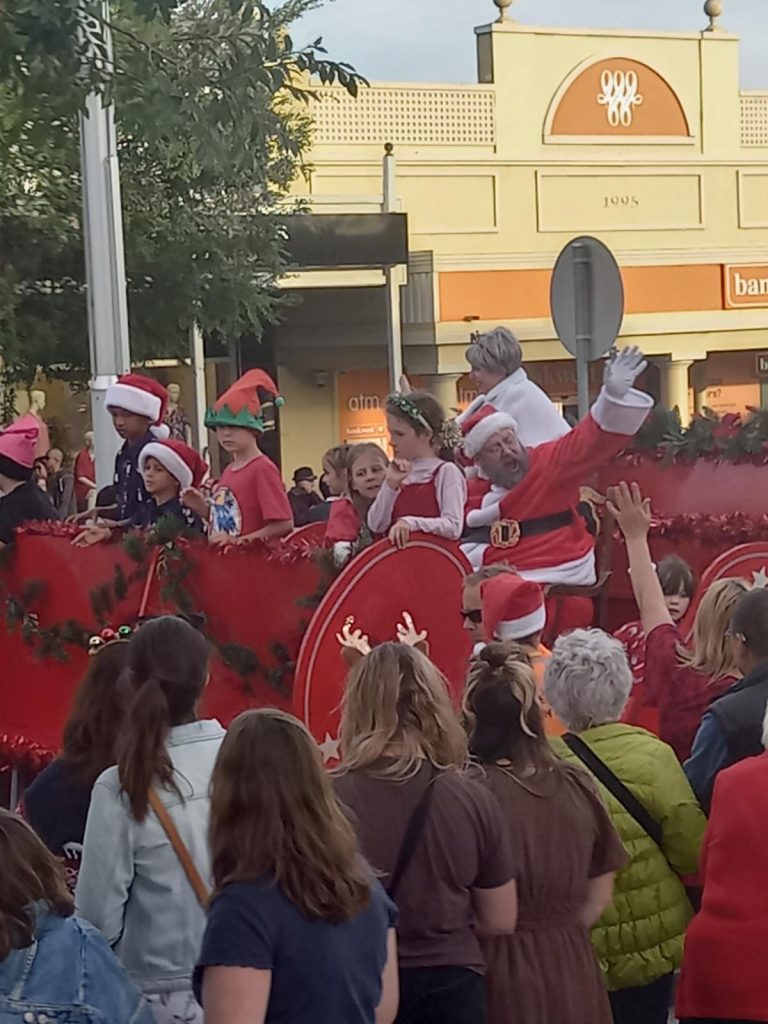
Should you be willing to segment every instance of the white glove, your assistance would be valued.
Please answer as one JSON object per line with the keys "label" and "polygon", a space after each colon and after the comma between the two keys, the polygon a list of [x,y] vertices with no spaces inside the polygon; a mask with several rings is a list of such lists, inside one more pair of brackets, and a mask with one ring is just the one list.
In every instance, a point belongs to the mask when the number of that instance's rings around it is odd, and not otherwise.
{"label": "white glove", "polygon": [[647,362],[639,348],[633,346],[622,349],[607,365],[604,374],[604,385],[606,392],[612,399],[619,400],[624,398],[637,379],[647,367]]}

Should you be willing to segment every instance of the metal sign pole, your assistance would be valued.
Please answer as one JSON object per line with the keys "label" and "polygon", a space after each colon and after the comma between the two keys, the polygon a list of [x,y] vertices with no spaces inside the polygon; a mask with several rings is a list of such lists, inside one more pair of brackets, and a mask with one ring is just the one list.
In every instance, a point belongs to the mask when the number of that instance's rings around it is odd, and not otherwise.
{"label": "metal sign pole", "polygon": [[[384,269],[385,276],[388,360],[391,389],[396,392],[399,388],[403,370],[401,307],[401,300],[398,268],[387,265]],[[396,165],[392,144],[386,143],[383,161],[383,213],[396,213],[397,202],[396,191]]]}
{"label": "metal sign pole", "polygon": [[583,419],[587,416],[590,404],[589,387],[589,366],[593,336],[593,300],[591,255],[588,246],[577,242],[574,247],[574,285],[577,353],[577,394],[579,419]]}
{"label": "metal sign pole", "polygon": [[[112,481],[115,455],[120,443],[105,405],[106,391],[117,375],[131,371],[121,203],[115,126],[112,106],[103,105],[101,96],[92,94],[87,97],[85,111],[80,117],[83,226],[90,349],[92,423],[95,437],[96,482],[100,488]],[[103,27],[111,63],[111,40],[108,3],[103,3]]]}

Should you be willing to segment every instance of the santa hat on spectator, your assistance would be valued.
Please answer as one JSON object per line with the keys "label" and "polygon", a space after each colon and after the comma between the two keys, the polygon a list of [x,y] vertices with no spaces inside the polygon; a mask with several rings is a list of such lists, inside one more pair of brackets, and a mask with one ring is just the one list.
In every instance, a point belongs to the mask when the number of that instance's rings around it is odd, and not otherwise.
{"label": "santa hat on spectator", "polygon": [[270,415],[272,405],[281,406],[285,402],[279,395],[276,384],[267,373],[259,369],[253,369],[248,371],[221,395],[213,407],[206,412],[205,425],[212,429],[221,426],[241,427],[261,433],[274,427],[274,417]]}
{"label": "santa hat on spectator", "polygon": [[143,472],[147,459],[151,457],[157,460],[179,483],[182,490],[189,487],[200,487],[208,471],[209,467],[196,450],[182,442],[174,440],[158,440],[147,444],[142,449],[139,456],[139,470]]}
{"label": "santa hat on spectator", "polygon": [[170,432],[164,422],[168,401],[167,389],[158,381],[140,374],[130,373],[121,376],[108,388],[106,396],[106,405],[108,409],[118,408],[150,420],[152,434],[159,438],[167,438]]}
{"label": "santa hat on spectator", "polygon": [[0,474],[14,481],[25,481],[31,478],[34,463],[35,447],[39,434],[39,423],[34,415],[27,413],[10,425],[0,433]]}
{"label": "santa hat on spectator", "polygon": [[499,431],[508,428],[517,431],[518,427],[517,421],[507,413],[497,411],[492,405],[484,405],[480,410],[465,419],[461,424],[462,433],[464,438],[463,445],[464,453],[470,458],[474,459],[493,435]]}
{"label": "santa hat on spectator", "polygon": [[546,615],[543,591],[539,584],[523,579],[514,572],[500,574],[484,582],[481,589],[483,624],[487,642],[525,639],[541,631],[545,626]]}

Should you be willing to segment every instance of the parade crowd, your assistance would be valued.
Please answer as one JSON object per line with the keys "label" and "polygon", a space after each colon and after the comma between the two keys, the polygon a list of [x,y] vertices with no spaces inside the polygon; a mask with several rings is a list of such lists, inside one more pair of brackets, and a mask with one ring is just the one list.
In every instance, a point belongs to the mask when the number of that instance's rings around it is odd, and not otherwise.
{"label": "parade crowd", "polygon": [[[473,569],[463,583],[461,622],[474,644],[459,708],[430,656],[429,641],[405,615],[398,642],[377,645],[348,627],[339,638],[349,669],[341,710],[340,763],[328,772],[313,737],[298,719],[275,709],[245,710],[226,729],[196,712],[209,677],[207,640],[192,619],[163,615],[97,638],[66,724],[60,754],[27,788],[17,812],[0,812],[0,1024],[251,1024],[666,1024],[671,1006],[684,1024],[768,1023],[768,991],[763,982],[768,916],[764,867],[768,861],[768,591],[726,578],[699,595],[691,569],[677,557],[654,564],[648,542],[651,507],[636,485],[613,488],[607,505],[626,543],[639,618],[613,636],[591,627],[592,604],[577,592],[596,583],[595,528],[580,505],[580,485],[637,432],[654,403],[634,385],[646,365],[636,348],[613,356],[591,413],[572,430],[524,372],[516,338],[501,328],[478,338],[466,353],[481,395],[459,418],[451,420],[434,397],[403,385],[385,404],[393,458],[375,444],[333,447],[322,459],[323,499],[310,466],[297,470],[290,492],[258,443],[278,389],[263,371],[250,370],[209,409],[206,422],[230,460],[217,481],[188,441],[166,436],[167,391],[140,373],[121,377],[106,397],[120,439],[112,493],[72,515],[75,546],[108,543],[126,529],[154,529],[164,520],[220,546],[279,541],[300,525],[318,523],[339,567],[379,538],[405,550],[415,532],[457,541]],[[0,544],[11,545],[19,526],[57,515],[34,472],[39,429],[31,413],[0,432]],[[694,597],[698,602],[690,645],[679,626]]]}

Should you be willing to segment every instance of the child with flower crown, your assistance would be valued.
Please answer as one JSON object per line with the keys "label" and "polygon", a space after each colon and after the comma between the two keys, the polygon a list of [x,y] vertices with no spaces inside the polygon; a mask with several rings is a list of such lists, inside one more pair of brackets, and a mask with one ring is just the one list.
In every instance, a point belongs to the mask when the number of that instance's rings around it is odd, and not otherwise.
{"label": "child with flower crown", "polygon": [[457,541],[462,533],[467,490],[463,473],[449,458],[445,442],[447,424],[443,408],[433,396],[424,392],[414,392],[408,395],[393,393],[386,400],[386,415],[394,457],[388,469],[384,484],[368,512],[368,525],[373,533],[388,534],[390,541],[399,548],[405,547],[412,532],[422,532]]}

